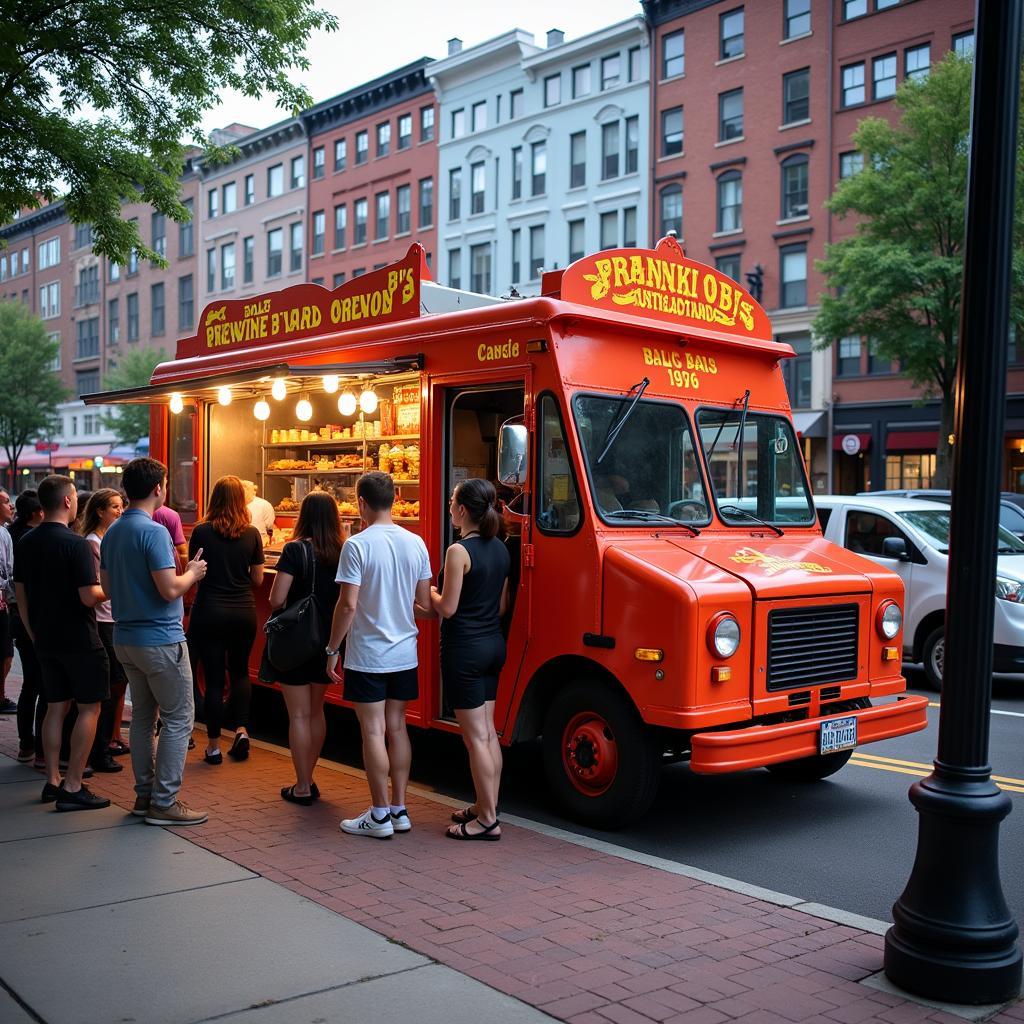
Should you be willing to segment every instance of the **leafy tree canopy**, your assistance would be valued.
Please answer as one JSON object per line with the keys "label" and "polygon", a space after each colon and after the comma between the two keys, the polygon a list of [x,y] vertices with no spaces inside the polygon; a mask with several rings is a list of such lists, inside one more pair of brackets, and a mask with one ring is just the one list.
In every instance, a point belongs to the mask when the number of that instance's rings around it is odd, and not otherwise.
{"label": "leafy tree canopy", "polygon": [[[119,390],[144,386],[148,384],[157,365],[168,358],[163,349],[144,349],[131,349],[121,360],[116,369],[109,372],[104,379],[104,390]],[[150,405],[125,404],[116,407],[115,413],[104,413],[101,418],[102,426],[114,433],[118,443],[135,444],[140,438],[149,434],[150,424]]]}
{"label": "leafy tree canopy", "polygon": [[[166,0],[154,5],[143,0],[7,0],[0,14],[0,195],[0,223],[11,221],[19,209],[57,199],[64,182],[66,211],[73,222],[93,225],[95,251],[125,265],[132,250],[164,267],[165,261],[142,242],[135,225],[121,219],[121,203],[143,201],[175,221],[187,220],[176,180],[183,167],[183,142],[205,143],[201,136],[201,117],[218,103],[222,90],[233,89],[250,98],[273,94],[281,111],[292,115],[311,101],[307,90],[292,80],[293,71],[309,68],[304,49],[311,31],[337,29],[335,17],[314,7],[314,0]],[[212,162],[229,158],[229,150],[209,145],[206,158]]]}

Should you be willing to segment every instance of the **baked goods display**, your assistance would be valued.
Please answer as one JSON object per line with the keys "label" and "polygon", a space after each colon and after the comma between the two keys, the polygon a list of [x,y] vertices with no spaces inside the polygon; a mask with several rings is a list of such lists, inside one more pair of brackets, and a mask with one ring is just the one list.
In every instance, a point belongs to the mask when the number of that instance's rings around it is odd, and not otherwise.
{"label": "baked goods display", "polygon": [[419,513],[420,505],[419,501],[408,501],[396,498],[392,510],[393,517],[396,519],[411,518],[419,518]]}
{"label": "baked goods display", "polygon": [[379,447],[377,459],[377,468],[382,472],[389,473],[396,482],[405,482],[419,479],[420,465],[420,454],[418,446],[414,444],[405,446],[397,442],[390,445],[386,442]]}
{"label": "baked goods display", "polygon": [[330,472],[349,469],[361,472],[375,468],[374,460],[357,453],[331,455],[318,455],[310,459],[279,459],[268,461],[267,472]]}

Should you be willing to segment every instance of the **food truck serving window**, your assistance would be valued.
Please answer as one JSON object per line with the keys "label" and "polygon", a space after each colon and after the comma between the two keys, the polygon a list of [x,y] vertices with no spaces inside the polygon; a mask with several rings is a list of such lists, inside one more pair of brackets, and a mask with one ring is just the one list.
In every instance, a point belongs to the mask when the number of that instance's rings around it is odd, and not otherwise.
{"label": "food truck serving window", "polygon": [[725,524],[749,528],[755,518],[770,523],[807,525],[814,522],[814,514],[802,462],[790,422],[785,417],[748,412],[738,405],[728,409],[701,409],[697,415],[697,423],[719,515]]}
{"label": "food truck serving window", "polygon": [[670,521],[698,524],[710,522],[710,513],[690,425],[684,410],[674,403],[639,399],[578,394],[573,403],[575,419],[582,446],[596,510],[605,522],[618,526],[641,526]]}

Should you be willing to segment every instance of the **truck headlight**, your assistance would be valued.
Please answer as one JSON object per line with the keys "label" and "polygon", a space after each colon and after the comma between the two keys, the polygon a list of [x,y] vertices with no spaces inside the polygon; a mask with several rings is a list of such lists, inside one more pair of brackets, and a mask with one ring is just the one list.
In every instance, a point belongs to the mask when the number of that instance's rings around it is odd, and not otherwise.
{"label": "truck headlight", "polygon": [[879,607],[876,617],[876,624],[879,634],[886,640],[891,640],[895,638],[902,627],[903,621],[902,611],[897,603],[893,601],[886,601]]}
{"label": "truck headlight", "polygon": [[720,658],[729,658],[735,653],[740,644],[741,634],[739,623],[731,614],[723,613],[714,618],[708,627],[708,644],[712,651]]}
{"label": "truck headlight", "polygon": [[1024,584],[1015,580],[999,576],[996,579],[995,595],[997,599],[1018,603],[1024,603]]}

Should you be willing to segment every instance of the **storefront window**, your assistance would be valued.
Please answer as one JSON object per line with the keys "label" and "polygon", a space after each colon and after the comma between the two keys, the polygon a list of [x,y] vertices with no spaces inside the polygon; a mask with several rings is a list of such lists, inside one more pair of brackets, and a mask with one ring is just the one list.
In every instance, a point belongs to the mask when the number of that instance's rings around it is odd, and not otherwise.
{"label": "storefront window", "polygon": [[930,489],[935,471],[935,461],[936,457],[934,453],[923,453],[919,454],[886,454],[886,489]]}
{"label": "storefront window", "polygon": [[196,409],[187,406],[179,415],[169,414],[170,458],[168,488],[168,504],[179,513],[184,523],[195,523],[197,516],[197,505],[195,491],[195,474],[194,441]]}
{"label": "storefront window", "polygon": [[537,497],[537,523],[544,532],[557,533],[573,533],[580,523],[580,511],[576,485],[557,402],[550,394],[541,398],[538,437],[540,470]]}

